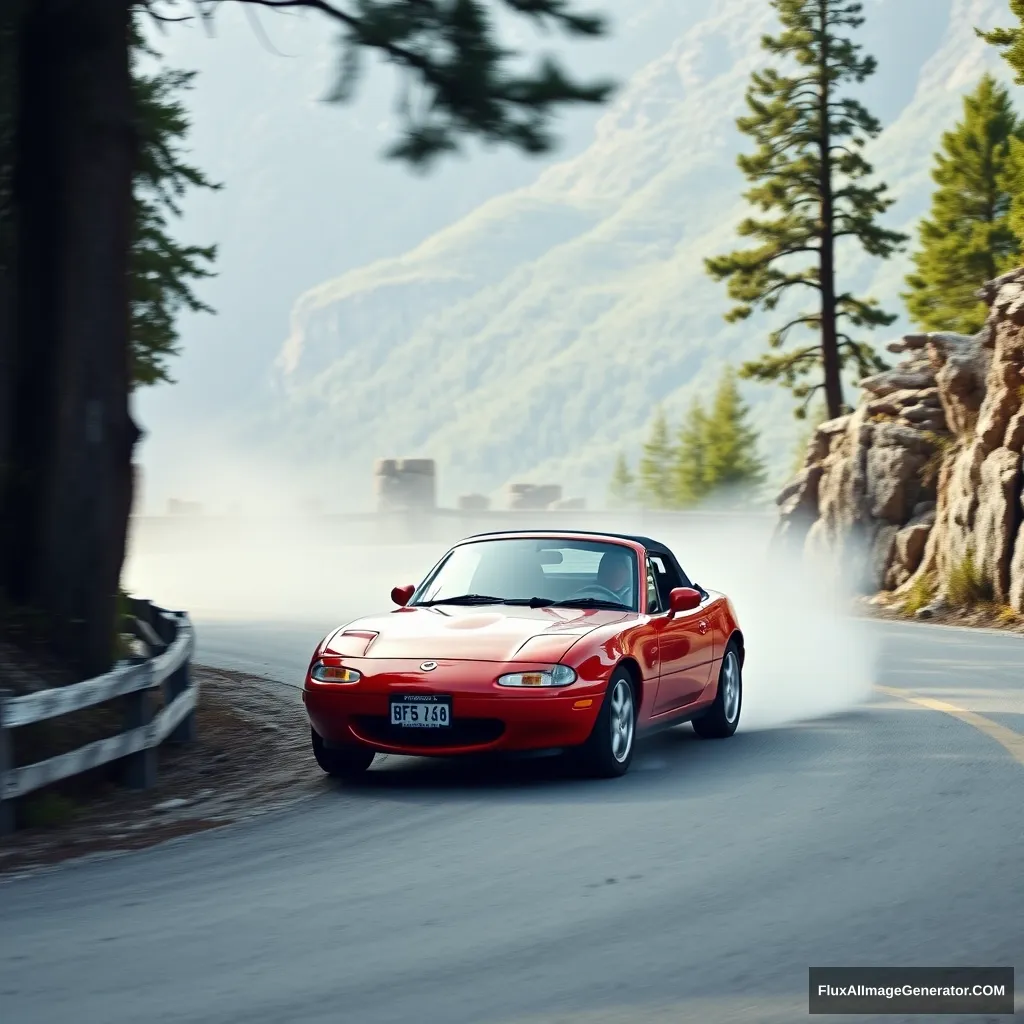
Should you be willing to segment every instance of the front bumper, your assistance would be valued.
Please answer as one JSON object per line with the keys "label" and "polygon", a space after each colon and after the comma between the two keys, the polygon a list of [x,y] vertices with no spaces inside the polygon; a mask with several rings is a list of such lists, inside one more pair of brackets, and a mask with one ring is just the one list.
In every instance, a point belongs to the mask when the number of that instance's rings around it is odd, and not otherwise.
{"label": "front bumper", "polygon": [[[344,664],[364,674],[358,684],[319,683],[307,677],[302,697],[312,728],[328,742],[360,744],[382,752],[413,755],[451,756],[465,753],[539,750],[584,744],[593,729],[604,694],[605,680],[581,679],[567,687],[545,689],[499,687],[495,681],[501,674],[546,667],[474,662],[441,662],[429,676],[418,669],[419,663],[347,658]],[[452,697],[452,725],[434,729],[391,726],[389,717],[391,695],[442,694]]]}

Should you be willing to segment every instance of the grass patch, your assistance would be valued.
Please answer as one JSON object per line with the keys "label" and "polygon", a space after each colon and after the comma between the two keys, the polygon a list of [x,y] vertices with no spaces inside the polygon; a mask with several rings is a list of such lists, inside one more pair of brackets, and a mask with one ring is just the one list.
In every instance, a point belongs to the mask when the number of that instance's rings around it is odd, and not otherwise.
{"label": "grass patch", "polygon": [[66,825],[74,819],[77,811],[76,805],[68,798],[54,792],[47,792],[25,798],[22,810],[24,825],[29,828],[52,828]]}
{"label": "grass patch", "polygon": [[914,615],[921,609],[931,603],[935,594],[936,586],[934,575],[930,573],[924,573],[915,577],[908,591],[906,600],[903,605],[903,609],[906,613]]}
{"label": "grass patch", "polygon": [[945,592],[947,599],[952,606],[962,608],[974,607],[993,600],[992,590],[976,563],[973,551],[968,551],[965,557],[951,568],[946,581]]}
{"label": "grass patch", "polygon": [[1005,626],[1016,625],[1022,621],[1022,616],[1016,610],[1009,606],[1001,606],[996,613],[996,619],[999,624]]}

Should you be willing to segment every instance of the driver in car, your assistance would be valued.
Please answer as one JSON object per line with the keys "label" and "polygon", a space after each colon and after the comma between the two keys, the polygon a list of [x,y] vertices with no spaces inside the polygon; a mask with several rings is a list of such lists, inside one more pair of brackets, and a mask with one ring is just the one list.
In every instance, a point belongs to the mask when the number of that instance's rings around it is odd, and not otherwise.
{"label": "driver in car", "polygon": [[630,554],[623,549],[607,551],[602,557],[595,582],[600,586],[614,593],[618,599],[628,606],[633,604],[633,560]]}

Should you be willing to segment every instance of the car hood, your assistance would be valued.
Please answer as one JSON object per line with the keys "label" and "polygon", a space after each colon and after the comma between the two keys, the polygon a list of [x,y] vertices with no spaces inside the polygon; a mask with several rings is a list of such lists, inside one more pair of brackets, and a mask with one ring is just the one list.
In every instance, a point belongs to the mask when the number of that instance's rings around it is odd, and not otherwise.
{"label": "car hood", "polygon": [[391,659],[476,660],[493,662],[522,661],[558,661],[578,639],[600,626],[635,618],[635,614],[608,610],[552,608],[434,606],[406,608],[376,616],[361,618],[337,630],[328,641],[324,652],[343,656]]}

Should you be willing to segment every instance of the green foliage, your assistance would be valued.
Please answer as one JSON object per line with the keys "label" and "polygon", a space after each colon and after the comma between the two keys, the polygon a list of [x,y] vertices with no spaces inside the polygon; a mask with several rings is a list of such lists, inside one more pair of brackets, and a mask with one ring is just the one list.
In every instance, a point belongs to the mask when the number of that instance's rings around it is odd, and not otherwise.
{"label": "green foliage", "polygon": [[71,800],[56,792],[48,791],[31,795],[25,800],[22,812],[22,824],[28,828],[53,828],[69,824],[76,817],[77,807]]}
{"label": "green foliage", "polygon": [[973,92],[964,97],[964,117],[953,130],[944,133],[932,174],[935,185],[930,216],[921,221],[919,250],[913,255],[916,271],[907,277],[909,291],[904,295],[910,315],[922,330],[974,334],[983,327],[988,307],[976,295],[982,285],[1016,264],[1020,255],[1020,239],[1011,226],[1011,212],[1020,177],[1014,143],[1020,146],[1021,125],[1013,107],[1008,90],[987,73]]}
{"label": "green foliage", "polygon": [[677,507],[685,508],[697,505],[707,495],[707,450],[706,441],[709,423],[708,417],[701,403],[695,399],[684,417],[678,431],[673,470],[673,504]]}
{"label": "green foliage", "polygon": [[131,306],[132,382],[134,387],[172,381],[167,368],[168,358],[179,353],[176,320],[182,310],[213,313],[194,293],[191,283],[212,276],[210,268],[216,257],[216,246],[181,245],[169,233],[169,220],[181,216],[181,200],[189,188],[216,189],[220,187],[184,160],[182,150],[190,125],[181,97],[191,86],[195,73],[164,69],[147,76],[137,69],[142,58],[154,55],[136,32],[133,49],[133,74],[140,152],[133,188],[135,228],[131,251]]}
{"label": "green foliage", "polygon": [[922,608],[930,604],[935,595],[936,585],[934,575],[927,573],[921,573],[914,578],[908,590],[906,599],[903,603],[902,610],[905,614],[914,615]]}
{"label": "green foliage", "polygon": [[[740,131],[754,140],[757,150],[739,158],[739,165],[751,186],[744,196],[754,208],[773,217],[748,217],[739,226],[740,237],[752,239],[755,246],[705,261],[711,277],[728,282],[728,295],[737,303],[725,317],[730,322],[748,319],[756,309],[773,312],[785,296],[798,289],[815,292],[815,305],[770,333],[767,354],[742,366],[742,376],[762,381],[781,381],[806,406],[816,392],[824,387],[831,416],[842,413],[841,369],[851,362],[862,377],[883,366],[869,344],[852,336],[851,329],[868,330],[893,323],[896,317],[881,310],[875,300],[836,291],[834,267],[836,241],[854,239],[871,256],[886,259],[907,239],[880,226],[877,219],[894,203],[885,184],[870,184],[873,169],[863,156],[864,143],[880,134],[881,126],[857,99],[839,93],[845,83],[861,83],[876,71],[876,62],[842,32],[860,27],[862,4],[853,0],[771,0],[783,24],[781,35],[763,38],[762,46],[781,66],[755,71],[746,98],[750,113],[737,121]],[[783,351],[793,331],[803,328],[817,335],[816,341]]]}
{"label": "green foliage", "polygon": [[1016,18],[1018,23],[1015,27],[998,29],[987,32],[976,30],[979,36],[1002,51],[1001,55],[1014,72],[1017,85],[1024,84],[1024,0],[1009,0],[1009,10],[1011,15]]}
{"label": "green foliage", "polygon": [[[604,18],[578,11],[571,0],[354,0],[350,3],[319,0],[240,0],[255,8],[261,7],[314,10],[340,29],[340,54],[335,83],[327,97],[330,102],[346,102],[355,95],[367,53],[375,53],[401,72],[401,85],[397,109],[403,124],[402,135],[387,154],[415,166],[426,166],[442,154],[459,151],[461,138],[473,136],[488,144],[507,144],[529,154],[547,153],[555,143],[549,125],[558,107],[575,103],[603,103],[613,89],[608,81],[583,84],[575,81],[554,58],[546,57],[531,68],[524,67],[524,53],[499,45],[496,21],[510,14],[546,30],[556,29],[569,37],[602,37],[606,31]],[[204,19],[211,19],[223,0],[136,0],[136,5],[162,17],[176,17],[197,8]]]}
{"label": "green foliage", "polygon": [[737,384],[735,371],[727,366],[720,382],[710,414],[704,427],[703,445],[704,481],[709,492],[758,485],[765,479],[763,466],[757,455],[757,433],[749,422],[749,409],[742,399]]}
{"label": "green foliage", "polygon": [[[757,434],[748,422],[749,410],[741,399],[734,370],[729,366],[722,377],[709,413],[698,400],[693,403],[680,424],[674,444],[670,440],[670,432],[663,408],[657,409],[639,466],[639,499],[648,507],[663,509],[681,509],[693,507],[709,497],[732,493],[741,499],[748,489],[763,482],[764,470],[757,453]],[[629,470],[621,456],[613,475],[613,482]]]}
{"label": "green foliage", "polygon": [[944,590],[946,598],[952,606],[959,608],[969,608],[992,600],[992,590],[976,562],[974,552],[970,549],[963,559],[948,569]]}
{"label": "green foliage", "polygon": [[1005,626],[1010,626],[1018,624],[1023,616],[1011,606],[1005,605],[999,608],[996,614],[996,621],[998,625]]}
{"label": "green foliage", "polygon": [[609,486],[609,504],[614,508],[624,508],[633,504],[635,497],[635,478],[630,470],[624,454],[619,452],[616,461]]}
{"label": "green foliage", "polygon": [[659,405],[653,418],[648,438],[644,445],[638,468],[639,496],[647,507],[659,509],[670,508],[673,500],[672,469],[674,452],[669,437],[669,430],[665,413],[663,407]]}

